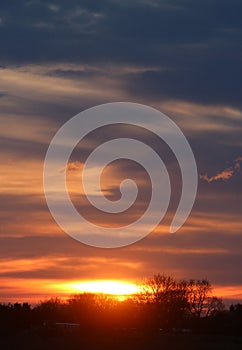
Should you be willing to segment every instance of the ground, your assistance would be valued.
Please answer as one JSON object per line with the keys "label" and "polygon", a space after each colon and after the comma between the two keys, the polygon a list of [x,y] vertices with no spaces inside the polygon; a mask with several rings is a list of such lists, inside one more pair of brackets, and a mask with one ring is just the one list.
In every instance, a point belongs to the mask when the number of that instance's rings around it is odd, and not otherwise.
{"label": "ground", "polygon": [[211,335],[181,334],[167,333],[168,334],[139,335],[134,333],[128,334],[116,334],[108,335],[108,331],[106,335],[86,335],[86,336],[78,334],[48,335],[39,333],[35,330],[20,332],[15,336],[1,336],[0,345],[0,349],[15,350],[26,350],[30,349],[41,350],[70,350],[75,349],[96,350],[124,350],[122,349],[131,350],[156,350],[160,349],[179,350],[234,350],[241,350],[242,346],[242,337],[231,336]]}

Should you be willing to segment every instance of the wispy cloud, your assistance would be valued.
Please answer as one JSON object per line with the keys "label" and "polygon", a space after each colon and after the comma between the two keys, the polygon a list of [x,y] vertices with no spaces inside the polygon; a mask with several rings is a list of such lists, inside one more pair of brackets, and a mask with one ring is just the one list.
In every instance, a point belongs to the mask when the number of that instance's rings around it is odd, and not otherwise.
{"label": "wispy cloud", "polygon": [[238,157],[233,161],[233,165],[230,167],[226,168],[226,169],[219,172],[215,175],[210,177],[206,174],[204,175],[200,175],[200,179],[201,179],[210,183],[214,181],[221,180],[227,181],[228,180],[235,174],[239,172],[241,167],[242,157]]}

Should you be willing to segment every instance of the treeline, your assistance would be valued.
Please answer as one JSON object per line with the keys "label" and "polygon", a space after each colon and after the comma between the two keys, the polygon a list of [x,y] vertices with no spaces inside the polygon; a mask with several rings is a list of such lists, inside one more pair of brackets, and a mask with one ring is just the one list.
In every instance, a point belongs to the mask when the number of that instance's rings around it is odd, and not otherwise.
{"label": "treeline", "polygon": [[226,311],[222,300],[212,295],[212,287],[208,280],[201,280],[177,281],[168,276],[158,274],[141,282],[141,292],[122,301],[117,298],[108,295],[84,293],[70,296],[65,302],[57,298],[41,301],[37,306],[32,306],[28,303],[0,304],[0,332],[4,334],[26,329],[40,329],[51,332],[57,331],[56,324],[74,323],[79,325],[79,331],[83,334],[94,334],[98,332],[165,332],[169,331],[178,332],[198,332],[230,334],[242,334],[242,305],[231,305],[230,309]]}

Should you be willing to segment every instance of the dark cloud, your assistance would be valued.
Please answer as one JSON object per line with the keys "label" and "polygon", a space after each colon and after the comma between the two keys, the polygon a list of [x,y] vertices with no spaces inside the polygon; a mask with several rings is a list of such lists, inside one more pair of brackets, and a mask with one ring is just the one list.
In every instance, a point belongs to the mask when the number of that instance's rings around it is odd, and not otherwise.
{"label": "dark cloud", "polygon": [[[147,97],[153,101],[158,100],[175,99],[189,101],[204,104],[220,104],[236,106],[241,106],[241,98],[242,92],[241,81],[242,71],[240,63],[240,59],[236,59],[234,63],[231,58],[224,56],[229,54],[222,52],[217,52],[212,60],[207,59],[203,54],[194,57],[183,63],[178,60],[171,69],[165,71],[161,70],[160,72],[149,71],[139,74],[133,75],[127,79],[127,87],[132,95]],[[191,55],[187,51],[187,56]]]}
{"label": "dark cloud", "polygon": [[[204,103],[220,103],[241,106],[241,56],[242,52],[240,41],[242,31],[241,18],[242,3],[236,0],[222,1],[165,1],[147,2],[106,0],[101,2],[97,1],[61,1],[52,5],[39,1],[27,1],[1,2],[1,15],[4,19],[4,24],[0,29],[1,51],[1,61],[16,64],[27,62],[70,62],[132,64],[139,66],[155,66],[159,68],[156,72],[152,71],[124,77],[129,91],[136,96],[148,96],[152,99],[176,98]],[[84,80],[89,73],[61,71],[56,70],[55,74],[74,76]]]}

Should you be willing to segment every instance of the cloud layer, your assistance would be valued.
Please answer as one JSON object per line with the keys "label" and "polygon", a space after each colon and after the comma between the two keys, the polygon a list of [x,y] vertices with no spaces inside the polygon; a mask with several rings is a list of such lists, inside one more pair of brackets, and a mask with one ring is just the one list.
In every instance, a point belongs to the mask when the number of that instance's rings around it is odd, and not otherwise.
{"label": "cloud layer", "polygon": [[[240,165],[242,121],[241,103],[242,89],[241,42],[242,26],[241,17],[242,3],[236,0],[195,1],[161,0],[97,0],[45,2],[37,0],[1,1],[0,8],[0,122],[1,167],[0,178],[0,255],[1,267],[0,272],[1,298],[27,296],[31,287],[33,299],[59,291],[52,286],[65,281],[104,278],[139,279],[160,271],[178,278],[207,278],[237,297],[236,288],[241,291],[241,210],[242,206]],[[183,131],[191,145],[196,159],[200,178],[197,199],[192,213],[185,226],[174,236],[166,233],[178,200],[181,183],[177,162],[166,147],[149,135],[137,135],[154,148],[162,157],[173,180],[174,195],[166,217],[156,230],[145,239],[134,245],[120,250],[100,250],[82,245],[63,233],[53,220],[47,208],[43,192],[42,176],[45,153],[54,134],[63,123],[82,110],[99,104],[114,101],[131,101],[150,105],[169,115]],[[77,175],[83,161],[90,151],[109,136],[133,135],[139,131],[127,128],[91,134],[73,153],[69,165],[69,185],[72,190],[72,199],[79,210],[84,210],[92,219],[97,219],[97,213],[90,210],[87,204],[81,206],[82,194]],[[118,198],[118,183],[129,174],[136,178],[143,191],[137,202],[136,210],[125,214],[125,220],[131,220],[143,210],[150,193],[148,183],[141,170],[128,163],[121,163],[115,168],[109,167],[103,181],[104,191],[110,199]],[[97,220],[121,224],[124,217],[112,219],[100,216]],[[37,291],[41,282],[42,292]]]}

